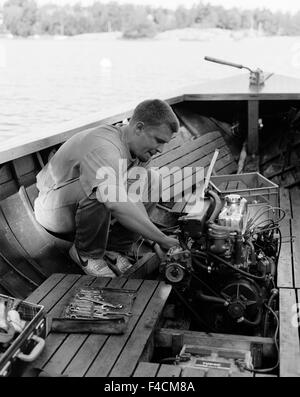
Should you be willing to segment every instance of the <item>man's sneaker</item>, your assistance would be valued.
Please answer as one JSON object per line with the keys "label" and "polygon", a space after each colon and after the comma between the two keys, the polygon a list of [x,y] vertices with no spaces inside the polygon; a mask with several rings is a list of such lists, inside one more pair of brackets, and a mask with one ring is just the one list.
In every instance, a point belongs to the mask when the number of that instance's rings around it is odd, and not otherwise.
{"label": "man's sneaker", "polygon": [[106,251],[105,256],[108,260],[109,262],[109,266],[114,270],[116,274],[121,275],[126,272],[126,271],[132,267],[132,264],[127,257],[113,251]]}
{"label": "man's sneaker", "polygon": [[106,261],[104,259],[98,258],[100,259],[95,259],[83,257],[80,257],[74,244],[73,244],[69,251],[69,254],[72,260],[88,275],[99,277],[112,277],[110,278],[116,277],[116,275],[107,265]]}

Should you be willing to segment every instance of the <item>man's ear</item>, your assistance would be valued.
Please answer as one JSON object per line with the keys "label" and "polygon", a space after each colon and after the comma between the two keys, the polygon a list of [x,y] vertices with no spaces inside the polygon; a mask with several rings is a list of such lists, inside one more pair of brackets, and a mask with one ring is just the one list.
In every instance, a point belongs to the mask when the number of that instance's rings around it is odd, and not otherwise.
{"label": "man's ear", "polygon": [[144,129],[144,123],[140,121],[138,121],[135,126],[135,131],[137,135],[141,135],[139,134],[143,133]]}

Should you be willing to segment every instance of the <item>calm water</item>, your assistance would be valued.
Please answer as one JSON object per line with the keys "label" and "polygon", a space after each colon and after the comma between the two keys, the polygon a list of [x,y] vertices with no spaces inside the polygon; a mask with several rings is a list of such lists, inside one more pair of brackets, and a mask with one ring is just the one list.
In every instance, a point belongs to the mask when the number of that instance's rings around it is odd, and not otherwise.
{"label": "calm water", "polygon": [[205,54],[245,64],[251,67],[260,67],[265,70],[300,77],[300,37],[293,38],[250,38],[239,40],[219,39],[211,42],[169,40],[127,41],[112,39],[73,38],[64,40],[42,39],[17,40],[0,39],[0,141],[17,135],[41,130],[62,122],[84,117],[117,104],[141,100],[150,97],[162,97],[170,90],[197,83],[209,79],[235,74],[239,70],[202,61]]}

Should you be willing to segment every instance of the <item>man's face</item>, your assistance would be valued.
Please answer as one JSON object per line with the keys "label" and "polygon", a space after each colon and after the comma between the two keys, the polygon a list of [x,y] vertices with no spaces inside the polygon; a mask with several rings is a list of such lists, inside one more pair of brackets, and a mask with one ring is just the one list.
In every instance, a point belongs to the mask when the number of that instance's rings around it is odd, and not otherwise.
{"label": "man's face", "polygon": [[168,125],[163,124],[158,126],[146,126],[143,122],[138,122],[136,126],[136,131],[134,152],[138,159],[144,162],[149,160],[153,156],[157,153],[162,153],[163,149],[165,143],[169,142],[172,136],[172,132]]}

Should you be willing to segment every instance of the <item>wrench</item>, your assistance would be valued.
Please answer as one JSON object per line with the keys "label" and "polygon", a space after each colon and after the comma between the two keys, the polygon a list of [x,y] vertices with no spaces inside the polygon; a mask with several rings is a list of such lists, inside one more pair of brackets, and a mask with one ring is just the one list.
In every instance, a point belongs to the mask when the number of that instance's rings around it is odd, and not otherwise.
{"label": "wrench", "polygon": [[107,315],[111,315],[126,316],[131,317],[132,315],[132,313],[130,312],[121,313],[123,312],[117,312],[109,311],[109,309],[103,309],[106,311],[102,311],[98,309],[96,309],[95,308],[94,313],[102,313]]}
{"label": "wrench", "polygon": [[78,293],[87,295],[95,297],[102,297],[102,294],[100,290],[83,289],[81,289]]}
{"label": "wrench", "polygon": [[93,316],[91,316],[85,313],[69,313],[71,314],[67,314],[68,319],[69,318],[76,319],[91,319],[96,318],[96,319],[113,320],[117,320],[122,319],[124,318],[120,315],[117,315],[111,316],[104,313],[100,314],[95,313]]}
{"label": "wrench", "polygon": [[105,301],[106,300],[100,299],[96,299],[87,297],[83,294],[78,293],[76,296],[77,299],[86,301],[91,302],[102,305],[112,308],[119,309],[123,308],[123,305],[120,304],[116,305],[113,304]]}
{"label": "wrench", "polygon": [[127,316],[129,317],[133,315],[131,314],[133,313],[129,312],[122,313],[109,310],[109,308],[105,307],[95,307],[94,310],[91,310],[91,308],[88,308],[76,306],[71,306],[73,307],[69,307],[68,312],[75,313],[99,314],[110,315],[114,315]]}

